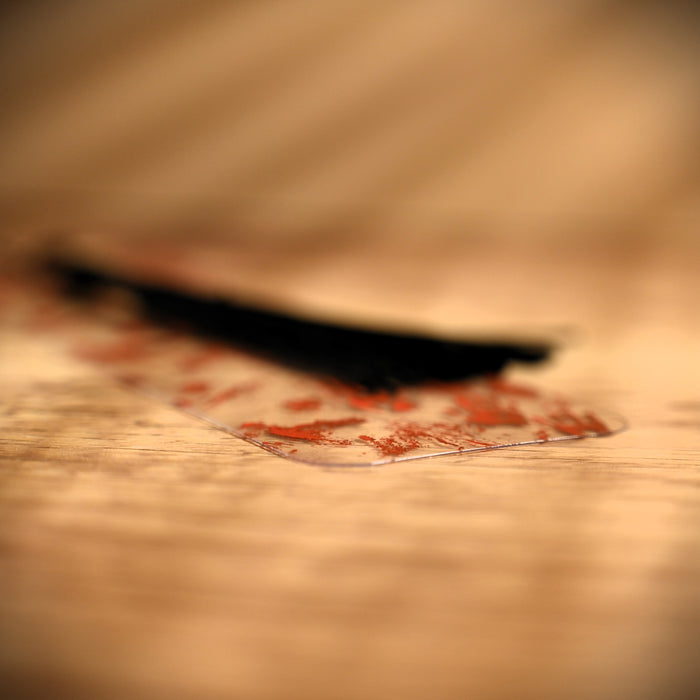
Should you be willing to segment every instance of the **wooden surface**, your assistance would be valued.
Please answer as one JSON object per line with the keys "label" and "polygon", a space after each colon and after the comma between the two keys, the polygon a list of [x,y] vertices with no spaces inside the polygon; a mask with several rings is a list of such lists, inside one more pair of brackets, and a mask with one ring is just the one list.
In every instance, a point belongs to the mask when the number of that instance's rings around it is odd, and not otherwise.
{"label": "wooden surface", "polygon": [[564,3],[350,2],[249,3],[154,0],[134,4],[73,2],[21,3],[2,16],[0,58],[10,61],[1,78],[0,244],[18,250],[40,229],[89,232],[97,249],[121,231],[185,233],[195,243],[203,230],[222,230],[242,254],[234,276],[242,291],[318,315],[461,334],[478,329],[556,329],[565,346],[550,365],[516,377],[622,414],[630,428],[616,437],[355,470],[308,468],[273,456],[112,383],[96,369],[69,357],[55,337],[26,331],[2,316],[0,342],[0,686],[9,698],[218,700],[483,698],[662,699],[700,695],[700,339],[697,26],[689,4],[585,0]]}
{"label": "wooden surface", "polygon": [[[630,422],[627,432],[609,438],[356,470],[310,468],[277,458],[112,383],[96,370],[68,357],[56,341],[4,325],[0,361],[3,392],[0,529],[2,548],[2,673],[16,697],[272,698],[291,697],[503,697],[662,698],[698,687],[697,656],[700,651],[700,425],[697,245],[662,236],[640,240],[638,261],[606,279],[601,302],[575,320],[582,336],[548,368],[523,377],[619,412]],[[598,267],[587,267],[592,294]]]}

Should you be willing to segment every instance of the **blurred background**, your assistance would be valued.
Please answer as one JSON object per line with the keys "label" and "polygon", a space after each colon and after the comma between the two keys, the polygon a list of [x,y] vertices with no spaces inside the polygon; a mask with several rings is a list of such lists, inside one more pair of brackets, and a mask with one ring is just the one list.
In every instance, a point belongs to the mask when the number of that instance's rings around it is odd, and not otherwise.
{"label": "blurred background", "polygon": [[1,187],[4,219],[36,225],[94,225],[122,221],[161,226],[231,222],[271,237],[351,230],[356,232],[396,225],[421,236],[478,225],[492,232],[518,229],[517,235],[558,235],[564,222],[639,221],[671,212],[679,217],[698,207],[700,124],[698,13],[693,2],[624,0],[430,1],[300,0],[293,3],[235,1],[147,0],[138,3],[33,0],[3,4],[0,52],[3,62],[0,119]]}
{"label": "blurred background", "polygon": [[[87,233],[100,255],[152,274],[179,255],[179,268],[169,270],[169,280],[207,291],[241,294],[324,317],[462,333],[465,317],[470,327],[558,326],[609,304],[619,266],[662,256],[668,241],[697,239],[700,198],[700,20],[692,1],[589,0],[505,2],[501,0],[321,1],[275,2],[152,0],[136,3],[39,0],[3,5],[0,50],[3,62],[0,121],[0,216],[4,230],[29,234],[48,229]],[[552,307],[551,288],[573,290]]]}
{"label": "blurred background", "polygon": [[[580,270],[571,260],[585,257],[611,279],[622,264],[652,255],[667,239],[695,239],[700,202],[700,25],[694,3],[614,0],[430,1],[301,0],[293,3],[229,1],[146,0],[138,3],[33,0],[3,5],[0,53],[3,62],[0,121],[0,217],[5,232],[83,231],[110,260],[132,251],[124,266],[142,265],[149,239],[153,271],[179,252],[190,269],[169,270],[171,279],[191,282],[196,288],[248,295],[319,316],[460,332],[459,315],[479,327],[569,323],[591,292],[591,276],[574,281]],[[547,308],[551,286],[575,289],[554,311]],[[479,297],[470,308],[451,300]],[[218,253],[235,245],[235,259]]]}

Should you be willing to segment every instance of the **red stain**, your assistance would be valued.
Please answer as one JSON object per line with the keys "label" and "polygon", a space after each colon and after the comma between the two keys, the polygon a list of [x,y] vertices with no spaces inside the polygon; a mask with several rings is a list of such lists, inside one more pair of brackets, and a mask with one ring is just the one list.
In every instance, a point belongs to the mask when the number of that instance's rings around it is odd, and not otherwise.
{"label": "red stain", "polygon": [[207,402],[208,407],[213,407],[230,400],[236,398],[242,394],[253,391],[259,386],[253,382],[243,383],[244,384],[235,385],[221,391],[210,398]]}
{"label": "red stain", "polygon": [[143,376],[138,374],[133,374],[124,374],[117,376],[118,380],[128,386],[136,388],[137,387],[142,386],[145,380]]}
{"label": "red stain", "polygon": [[507,406],[501,405],[494,398],[473,394],[460,393],[455,396],[457,404],[468,411],[468,421],[472,424],[485,427],[504,426],[521,426],[529,424],[527,418],[512,404]]}
{"label": "red stain", "polygon": [[435,441],[442,444],[460,449],[464,449],[464,443],[470,446],[492,446],[496,444],[490,441],[478,440],[464,430],[462,426],[448,423],[442,423],[438,422],[425,427],[414,425],[403,426],[403,430],[409,430],[411,435],[424,438]]}
{"label": "red stain", "polygon": [[[458,451],[499,446],[506,441],[526,441],[528,437],[522,434],[506,437],[498,436],[496,440],[482,439],[480,434],[489,435],[488,429],[522,428],[534,424],[529,439],[551,440],[550,431],[581,437],[593,433],[607,433],[607,427],[593,414],[576,415],[562,402],[544,418],[533,418],[517,405],[517,400],[539,398],[536,391],[527,387],[509,384],[497,377],[473,383],[436,384],[427,389],[447,394],[453,403],[442,410],[452,418],[440,422],[424,423],[413,421],[393,421],[387,434],[361,434],[356,438],[374,447],[383,458],[398,458],[420,448],[429,448],[437,443],[451,449],[444,451]],[[314,444],[350,445],[355,441],[334,437],[334,430],[338,427],[362,424],[363,418],[349,418],[336,421],[320,420],[289,426],[254,423],[244,424],[249,436],[258,435],[265,431],[268,435],[301,440]],[[329,388],[337,397],[356,410],[381,413],[407,411],[416,408],[416,404],[402,393],[394,394],[384,391],[370,393],[358,388],[334,382]],[[285,407],[295,410],[314,410],[316,399],[295,399],[285,402]]]}
{"label": "red stain", "polygon": [[399,395],[393,398],[391,406],[393,411],[398,412],[402,412],[411,410],[417,407],[414,402],[407,398]]}
{"label": "red stain", "polygon": [[363,423],[365,419],[356,417],[350,417],[334,420],[317,420],[312,422],[289,426],[269,425],[262,422],[255,422],[243,423],[241,427],[248,430],[244,433],[249,437],[255,437],[263,430],[272,435],[303,440],[318,444],[351,444],[350,440],[339,440],[331,437],[332,430],[336,428]]}
{"label": "red stain", "polygon": [[455,430],[454,427],[443,423],[434,423],[427,426],[422,426],[415,423],[409,423],[398,426],[395,432],[396,436],[401,438],[408,443],[422,439],[432,440],[445,445],[459,449],[461,448],[460,442],[466,438],[459,429]]}
{"label": "red stain", "polygon": [[562,434],[582,437],[587,434],[592,434],[605,435],[611,431],[606,424],[590,412],[585,413],[580,416],[576,415],[568,409],[563,408],[548,415],[546,421],[547,424]]}
{"label": "red stain", "polygon": [[359,438],[373,445],[384,457],[393,457],[400,456],[413,449],[420,447],[420,442],[416,439],[405,440],[397,436],[390,436],[382,438],[376,438],[366,435],[360,435]]}
{"label": "red stain", "polygon": [[298,411],[315,410],[321,408],[322,402],[316,398],[307,398],[305,399],[290,399],[283,404],[286,409],[294,411]]}
{"label": "red stain", "polygon": [[421,447],[427,447],[432,441],[462,451],[468,447],[493,447],[495,443],[476,439],[465,433],[462,427],[440,422],[427,425],[421,425],[417,423],[405,423],[397,425],[391,434],[378,439],[368,435],[360,435],[359,438],[371,444],[385,457],[398,457]]}
{"label": "red stain", "polygon": [[332,393],[345,399],[349,407],[364,411],[391,410],[395,412],[405,412],[416,408],[416,404],[402,392],[393,394],[385,390],[370,392],[361,387],[342,383],[337,381],[325,381],[325,385]]}
{"label": "red stain", "polygon": [[129,331],[113,341],[102,343],[83,344],[75,348],[75,352],[80,358],[105,364],[140,360],[149,356],[153,350],[149,348],[148,336],[141,331]]}
{"label": "red stain", "polygon": [[522,426],[528,423],[527,418],[514,408],[503,408],[495,406],[489,407],[485,406],[470,412],[468,419],[470,423],[480,426]]}
{"label": "red stain", "polygon": [[67,323],[68,319],[65,312],[65,309],[61,309],[53,300],[40,301],[37,306],[33,308],[26,322],[27,327],[31,330],[39,332],[46,331],[58,330],[64,327]]}
{"label": "red stain", "polygon": [[500,377],[495,376],[488,379],[488,386],[494,391],[503,394],[518,396],[528,398],[536,398],[540,395],[534,388],[522,385],[511,383]]}
{"label": "red stain", "polygon": [[201,380],[193,380],[184,383],[180,388],[180,393],[188,393],[192,394],[203,393],[209,391],[210,387],[209,383],[205,381]]}
{"label": "red stain", "polygon": [[360,392],[350,389],[346,397],[349,406],[362,410],[371,410],[379,408],[388,403],[391,397],[387,392],[383,391],[374,393],[366,393]]}
{"label": "red stain", "polygon": [[258,421],[253,421],[249,422],[245,422],[241,424],[241,427],[247,429],[246,436],[253,437],[266,428],[266,424],[262,422]]}
{"label": "red stain", "polygon": [[205,346],[201,349],[185,356],[179,362],[179,368],[183,371],[188,372],[197,370],[219,359],[228,353],[228,349],[220,345],[210,344]]}

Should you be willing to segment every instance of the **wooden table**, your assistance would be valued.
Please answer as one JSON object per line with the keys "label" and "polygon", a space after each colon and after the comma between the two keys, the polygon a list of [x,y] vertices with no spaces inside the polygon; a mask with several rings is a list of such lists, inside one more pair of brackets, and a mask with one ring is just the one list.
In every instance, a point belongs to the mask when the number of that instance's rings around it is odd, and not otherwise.
{"label": "wooden table", "polygon": [[[700,341],[697,16],[686,3],[631,3],[620,0],[579,0],[562,3],[318,1],[281,4],[151,0],[139,3],[18,3],[0,22],[3,108],[0,117],[0,245],[40,229],[200,231],[214,226],[243,235],[235,280],[246,290],[322,318],[336,317],[374,324],[415,324],[434,332],[463,335],[473,328],[519,332],[564,327],[562,349],[548,366],[513,376],[622,414],[630,428],[612,437],[352,470],[312,468],[280,459],[111,382],[101,371],[68,356],[58,339],[0,320],[0,686],[4,698],[181,700],[559,698],[632,700],[700,696]],[[221,223],[228,207],[236,225]]]}
{"label": "wooden table", "polygon": [[[117,698],[669,698],[700,687],[700,424],[697,241],[693,233],[673,231],[668,224],[648,232],[582,245],[527,244],[531,257],[494,252],[475,261],[472,246],[423,271],[434,291],[429,307],[449,325],[458,309],[473,306],[464,269],[479,270],[503,293],[503,304],[521,294],[537,320],[570,317],[580,336],[547,367],[523,377],[619,412],[629,421],[628,431],[608,438],[427,460],[367,469],[320,469],[285,461],[112,383],[96,369],[67,356],[50,334],[38,337],[5,323],[0,344],[3,425],[0,451],[1,669],[12,697]],[[397,270],[388,270],[380,282],[396,296]],[[319,289],[334,285],[318,272]]]}

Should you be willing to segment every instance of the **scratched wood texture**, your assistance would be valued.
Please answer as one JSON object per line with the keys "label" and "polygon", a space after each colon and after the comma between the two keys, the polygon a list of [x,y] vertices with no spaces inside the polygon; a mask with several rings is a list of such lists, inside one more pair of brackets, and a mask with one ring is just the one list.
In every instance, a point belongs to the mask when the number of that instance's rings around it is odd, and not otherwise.
{"label": "scratched wood texture", "polygon": [[700,324],[697,72],[679,68],[697,48],[684,40],[683,3],[592,2],[470,5],[468,28],[450,3],[298,3],[294,14],[274,3],[152,2],[131,5],[70,2],[64,12],[29,2],[3,23],[3,54],[13,58],[0,127],[3,155],[2,246],[19,250],[36,229],[57,226],[96,232],[91,245],[114,245],[115,231],[239,225],[242,291],[270,292],[324,318],[333,311],[376,324],[391,319],[453,333],[480,327],[567,326],[562,349],[545,369],[515,375],[618,412],[628,420],[628,431],[609,438],[356,470],[307,468],[272,456],[113,383],[96,369],[71,358],[50,334],[36,335],[6,320],[0,328],[0,677],[5,698],[226,698],[681,698],[700,693]]}
{"label": "scratched wood texture", "polygon": [[67,357],[59,342],[5,326],[0,341],[0,382],[3,388],[0,510],[2,574],[0,668],[13,697],[275,698],[280,697],[525,697],[640,698],[683,697],[699,687],[700,617],[700,425],[697,245],[665,239],[666,232],[642,244],[642,260],[600,277],[595,263],[587,268],[599,302],[576,320],[583,335],[549,367],[525,378],[620,412],[630,423],[626,433],[603,439],[358,470],[324,470],[286,462],[111,383],[97,370]]}

